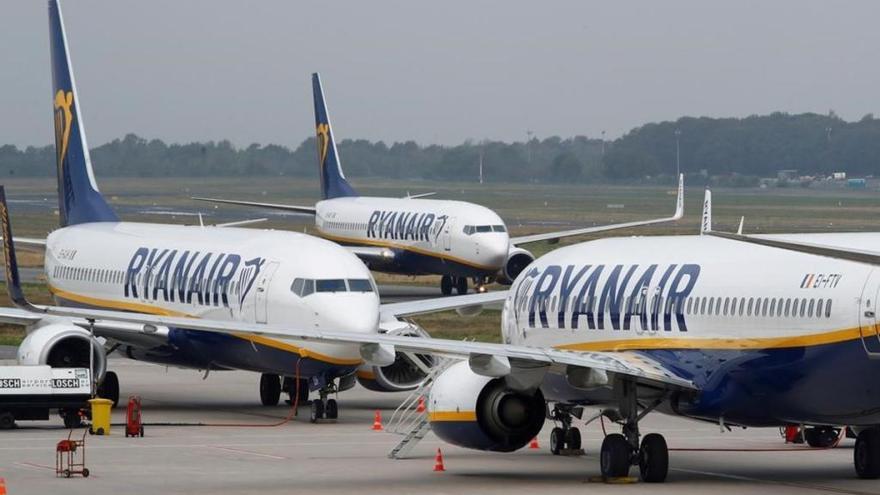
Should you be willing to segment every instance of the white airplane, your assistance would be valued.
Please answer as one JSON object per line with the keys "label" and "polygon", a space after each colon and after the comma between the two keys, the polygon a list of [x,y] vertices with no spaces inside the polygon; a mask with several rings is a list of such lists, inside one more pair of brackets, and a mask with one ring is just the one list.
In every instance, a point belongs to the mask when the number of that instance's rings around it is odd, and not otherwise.
{"label": "white airplane", "polygon": [[[704,235],[610,238],[559,248],[533,262],[514,282],[506,296],[501,325],[503,344],[494,344],[271,325],[247,325],[180,318],[30,305],[14,282],[10,287],[17,309],[0,310],[0,320],[39,313],[67,318],[93,318],[101,325],[163,326],[220,333],[247,333],[320,342],[360,344],[362,355],[391,355],[397,352],[433,353],[462,358],[437,376],[428,399],[428,416],[435,434],[448,442],[469,448],[509,452],[523,447],[544,427],[549,403],[556,426],[551,433],[551,450],[581,447],[581,436],[572,423],[588,405],[619,425],[622,433],[607,434],[600,448],[601,472],[606,477],[624,476],[636,465],[644,482],[664,482],[668,472],[668,451],[664,437],[656,433],[640,435],[639,421],[652,410],[728,426],[761,427],[806,423],[808,442],[820,446],[832,443],[842,425],[849,425],[857,435],[853,462],[859,478],[880,478],[880,390],[872,380],[880,371],[880,322],[877,317],[880,281],[880,233],[749,236],[719,233],[703,228]],[[14,254],[6,259],[11,281],[17,280]],[[3,218],[4,238],[9,239],[8,218]]]}
{"label": "white airplane", "polygon": [[315,216],[315,225],[320,236],[348,246],[375,271],[413,275],[440,274],[442,295],[450,295],[454,287],[459,295],[468,291],[468,278],[473,279],[479,292],[487,281],[495,280],[509,285],[525,267],[534,260],[534,255],[520,246],[524,244],[677,220],[683,215],[682,180],[680,176],[675,214],[671,217],[516,237],[510,237],[504,222],[493,210],[473,203],[447,200],[419,199],[422,195],[400,198],[360,196],[347,181],[342,170],[319,76],[313,73],[312,79],[322,200],[312,207],[210,198],[193,198],[201,201],[266,208]]}
{"label": "white airplane", "polygon": [[[381,322],[382,332],[417,334],[421,331],[396,317],[462,306],[454,300],[401,303],[380,307],[372,275],[356,256],[333,242],[298,233],[208,226],[184,226],[120,221],[98,190],[89,156],[59,2],[50,0],[49,7],[59,201],[60,228],[44,239],[16,239],[20,242],[45,246],[44,268],[48,287],[59,306],[112,309],[149,314],[255,324],[269,323],[312,328],[344,329],[357,334],[376,334]],[[365,362],[357,345],[301,341],[246,334],[222,335],[161,326],[135,334],[122,327],[41,315],[12,320],[28,327],[28,333],[18,350],[18,363],[60,366],[88,366],[94,355],[95,375],[101,377],[104,396],[118,401],[118,377],[107,369],[106,355],[116,349],[132,359],[203,370],[242,369],[262,373],[259,392],[264,405],[277,405],[282,388],[305,402],[309,391],[317,390],[321,399],[312,402],[312,420],[337,417],[337,405],[328,393],[354,386],[355,370]],[[415,387],[424,375],[425,362],[414,356],[393,356],[381,366],[365,369],[375,390],[401,390]],[[480,299],[468,298],[467,306],[504,297],[487,293]],[[70,413],[65,421],[77,422],[77,417]]]}

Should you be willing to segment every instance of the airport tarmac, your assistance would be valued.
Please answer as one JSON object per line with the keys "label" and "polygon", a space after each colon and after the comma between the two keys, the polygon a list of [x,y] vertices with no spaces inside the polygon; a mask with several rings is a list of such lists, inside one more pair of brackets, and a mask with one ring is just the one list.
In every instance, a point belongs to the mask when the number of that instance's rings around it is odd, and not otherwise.
{"label": "airport tarmac", "polygon": [[[17,430],[0,432],[0,477],[5,478],[9,495],[58,493],[73,494],[277,493],[344,494],[542,493],[710,493],[880,493],[880,483],[856,479],[852,465],[852,439],[833,450],[807,450],[798,446],[785,446],[776,429],[736,430],[721,434],[718,426],[651,414],[643,424],[643,432],[657,431],[665,434],[671,448],[726,449],[758,449],[738,452],[672,451],[669,479],[665,484],[608,485],[590,480],[599,473],[597,453],[602,435],[599,423],[582,427],[586,455],[581,457],[553,457],[548,450],[549,422],[539,436],[540,449],[501,454],[472,451],[446,445],[430,434],[414,449],[409,459],[391,460],[385,456],[400,438],[393,433],[371,431],[374,410],[381,409],[385,420],[406,394],[375,394],[358,387],[339,396],[340,418],[336,424],[312,424],[298,419],[277,427],[186,426],[182,423],[242,423],[265,426],[287,416],[289,406],[265,408],[258,405],[258,375],[245,372],[215,372],[203,380],[199,372],[166,368],[115,358],[111,366],[119,374],[123,397],[136,393],[143,397],[145,438],[124,438],[124,406],[114,411],[114,427],[108,437],[86,436],[86,462],[92,474],[88,479],[54,477],[54,445],[68,434],[58,418],[48,422],[21,422]],[[446,472],[432,472],[436,448],[443,448]],[[150,423],[179,424],[159,427]]]}

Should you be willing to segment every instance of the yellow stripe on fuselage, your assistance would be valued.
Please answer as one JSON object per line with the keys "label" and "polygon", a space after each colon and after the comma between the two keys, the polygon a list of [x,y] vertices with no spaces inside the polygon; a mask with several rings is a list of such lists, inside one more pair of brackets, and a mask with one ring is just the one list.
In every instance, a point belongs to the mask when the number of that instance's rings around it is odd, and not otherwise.
{"label": "yellow stripe on fuselage", "polygon": [[730,350],[761,349],[773,349],[807,347],[851,341],[861,338],[859,327],[841,330],[814,334],[778,337],[758,338],[694,338],[690,339],[682,338],[643,338],[608,340],[592,342],[584,342],[560,345],[554,347],[561,350],[588,351],[665,350],[686,349],[726,349]]}
{"label": "yellow stripe on fuselage", "polygon": [[446,422],[469,421],[476,421],[476,411],[435,411],[428,414],[428,420],[432,422]]}
{"label": "yellow stripe on fuselage", "polygon": [[[101,299],[74,293],[49,285],[49,289],[52,294],[68,300],[100,308],[120,310],[154,315],[196,318],[195,316],[181,312],[146,304]],[[262,336],[252,335],[244,333],[237,333],[232,336],[254,343],[297,354],[301,357],[312,359],[335,365],[356,366],[362,363],[362,359],[342,359],[320,353],[282,341]]]}
{"label": "yellow stripe on fuselage", "polygon": [[413,246],[380,240],[369,240],[357,238],[351,238],[327,233],[319,229],[318,232],[320,236],[333,241],[345,244],[358,245],[365,245],[399,249],[443,260],[447,260],[481,270],[488,271],[498,270],[501,267],[494,267],[477,264],[471,261],[425,249]]}

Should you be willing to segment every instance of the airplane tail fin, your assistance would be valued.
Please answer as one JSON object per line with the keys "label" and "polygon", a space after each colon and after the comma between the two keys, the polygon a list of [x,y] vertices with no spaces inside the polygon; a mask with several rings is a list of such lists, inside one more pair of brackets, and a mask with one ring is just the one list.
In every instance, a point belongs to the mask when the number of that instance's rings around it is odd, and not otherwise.
{"label": "airplane tail fin", "polygon": [[62,226],[91,222],[118,221],[118,218],[100,193],[96,184],[90,159],[68,47],[66,34],[59,0],[49,0],[50,43],[52,72],[54,120],[60,220]]}
{"label": "airplane tail fin", "polygon": [[21,285],[10,220],[4,186],[0,185],[0,232],[4,249],[4,263],[7,285],[7,292],[11,300],[15,306],[20,307],[29,305],[26,299]]}
{"label": "airplane tail fin", "polygon": [[322,196],[325,199],[354,196],[358,195],[345,178],[339,159],[321,84],[319,74],[313,72],[312,80],[317,141],[317,146]]}
{"label": "airplane tail fin", "polygon": [[700,232],[700,235],[704,235],[708,233],[712,232],[712,216],[711,195],[711,191],[707,188],[705,192],[702,216]]}

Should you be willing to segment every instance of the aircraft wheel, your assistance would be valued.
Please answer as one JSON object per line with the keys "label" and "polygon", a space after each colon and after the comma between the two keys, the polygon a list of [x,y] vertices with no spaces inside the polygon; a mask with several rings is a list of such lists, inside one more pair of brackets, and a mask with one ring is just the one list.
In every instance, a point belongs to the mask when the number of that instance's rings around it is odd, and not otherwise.
{"label": "aircraft wheel", "polygon": [[447,275],[443,275],[441,279],[441,291],[442,295],[446,296],[451,295],[453,287],[453,281],[451,276]]}
{"label": "aircraft wheel", "polygon": [[854,452],[854,464],[858,477],[864,479],[875,479],[880,478],[880,428],[870,428],[860,432],[857,437]]}
{"label": "aircraft wheel", "polygon": [[338,418],[338,405],[336,399],[328,399],[326,403],[325,410],[325,415],[327,419],[334,420]]}
{"label": "aircraft wheel", "polygon": [[118,375],[112,371],[107,371],[101,384],[98,391],[98,396],[113,401],[112,408],[117,407],[119,400],[119,384]]}
{"label": "aircraft wheel", "polygon": [[665,481],[668,473],[668,450],[666,442],[663,436],[659,434],[653,433],[644,436],[639,453],[639,461],[640,477],[644,482],[657,483]]}
{"label": "aircraft wheel", "polygon": [[572,426],[567,432],[565,436],[565,442],[568,449],[574,450],[578,450],[582,448],[581,434],[578,428]]}
{"label": "aircraft wheel", "polygon": [[557,427],[552,429],[550,437],[550,450],[553,455],[559,455],[564,447],[564,429]]}
{"label": "aircraft wheel", "polygon": [[316,399],[312,401],[311,406],[310,422],[315,423],[324,417],[324,403],[320,399]]}
{"label": "aircraft wheel", "polygon": [[459,295],[463,295],[467,294],[468,290],[468,282],[466,277],[460,277],[456,279],[456,291]]}
{"label": "aircraft wheel", "polygon": [[279,376],[274,374],[264,374],[261,375],[260,384],[260,395],[261,401],[264,406],[277,406],[280,400],[281,384]]}
{"label": "aircraft wheel", "polygon": [[813,427],[805,429],[804,434],[805,440],[810,447],[819,448],[831,448],[837,441],[840,434],[840,429],[831,427]]}
{"label": "aircraft wheel", "polygon": [[65,427],[69,429],[73,429],[78,428],[82,426],[82,419],[78,412],[74,410],[75,411],[67,410],[62,415]]}
{"label": "aircraft wheel", "polygon": [[600,463],[601,475],[605,478],[618,478],[628,476],[631,463],[631,458],[632,450],[630,444],[622,434],[610,434],[605,437],[602,444],[600,454]]}
{"label": "aircraft wheel", "polygon": [[0,430],[11,429],[15,426],[15,416],[10,412],[0,412]]}

